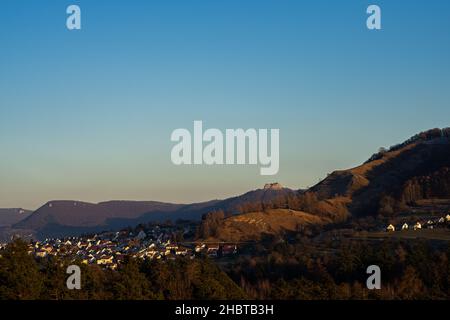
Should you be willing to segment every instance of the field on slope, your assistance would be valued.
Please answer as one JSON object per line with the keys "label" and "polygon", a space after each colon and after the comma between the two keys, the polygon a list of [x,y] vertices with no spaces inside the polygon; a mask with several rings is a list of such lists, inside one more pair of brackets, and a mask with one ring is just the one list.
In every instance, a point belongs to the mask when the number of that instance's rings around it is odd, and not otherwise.
{"label": "field on slope", "polygon": [[320,225],[330,222],[317,216],[303,212],[286,209],[272,209],[262,212],[254,212],[233,216],[226,219],[223,222],[218,228],[215,240],[237,242],[242,241],[259,240],[263,234],[277,234],[286,231],[295,231],[303,226],[315,224]]}

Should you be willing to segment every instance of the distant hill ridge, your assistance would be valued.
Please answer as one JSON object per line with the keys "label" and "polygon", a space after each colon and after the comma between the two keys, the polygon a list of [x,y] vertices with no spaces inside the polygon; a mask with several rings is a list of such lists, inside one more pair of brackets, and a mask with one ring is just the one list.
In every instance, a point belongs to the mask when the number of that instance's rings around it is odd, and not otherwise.
{"label": "distant hill ridge", "polygon": [[[262,188],[228,199],[189,204],[176,204],[153,201],[109,201],[96,204],[73,200],[59,201],[50,201],[24,219],[14,224],[13,228],[32,231],[39,237],[69,235],[74,235],[84,232],[122,228],[144,222],[182,219],[199,221],[206,213],[217,210],[221,210],[232,215],[266,211],[270,209],[289,209],[302,213],[294,215],[301,218],[316,216],[322,221],[335,222],[344,221],[352,217],[392,214],[408,207],[420,199],[450,199],[450,128],[428,130],[418,134],[403,142],[388,149],[382,149],[361,165],[350,169],[334,171],[316,185],[307,190],[292,190],[277,183],[268,183]],[[271,222],[277,216],[272,211]],[[309,217],[308,221],[316,221]]]}
{"label": "distant hill ridge", "polygon": [[249,210],[249,206],[261,206],[269,203],[276,197],[292,193],[296,191],[274,185],[274,188],[253,190],[243,195],[222,200],[214,200],[200,203],[186,204],[177,204],[154,201],[138,201],[116,200],[97,203],[69,200],[57,200],[49,201],[23,220],[16,223],[13,227],[17,229],[33,231],[39,237],[72,235],[84,232],[94,232],[112,229],[117,229],[146,222],[184,219],[189,220],[200,220],[203,215],[213,210],[223,210],[230,213],[235,213],[245,210]]}
{"label": "distant hill ridge", "polygon": [[21,208],[3,208],[5,209],[0,209],[0,227],[10,226],[24,219],[29,216],[32,212],[32,211]]}

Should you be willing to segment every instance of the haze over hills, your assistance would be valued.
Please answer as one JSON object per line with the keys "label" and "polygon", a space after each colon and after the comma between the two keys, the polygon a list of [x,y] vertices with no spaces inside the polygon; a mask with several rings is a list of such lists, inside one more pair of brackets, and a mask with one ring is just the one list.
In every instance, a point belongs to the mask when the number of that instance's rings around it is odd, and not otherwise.
{"label": "haze over hills", "polygon": [[[226,199],[190,204],[176,204],[151,201],[110,201],[97,204],[71,200],[61,201],[50,201],[31,214],[24,216],[11,215],[8,220],[13,229],[25,230],[39,238],[71,235],[108,230],[114,230],[147,222],[184,219],[200,221],[205,214],[220,210],[227,214],[224,220],[228,230],[222,231],[226,234],[231,234],[233,228],[237,230],[237,222],[259,221],[258,227],[252,226],[252,233],[285,228],[294,230],[301,224],[321,224],[345,221],[352,217],[390,215],[406,211],[412,206],[416,206],[421,199],[450,199],[450,128],[430,130],[419,134],[387,150],[381,150],[360,166],[351,169],[335,171],[326,178],[308,190],[293,190],[283,187],[279,184],[268,184],[262,189],[253,190],[242,195]],[[270,217],[266,214],[270,210]]]}
{"label": "haze over hills", "polygon": [[0,209],[0,227],[5,227],[10,226],[28,217],[32,212],[32,211],[20,208],[6,208],[4,209]]}
{"label": "haze over hills", "polygon": [[55,200],[47,203],[35,211],[31,216],[17,224],[18,227],[27,227],[31,229],[41,228],[45,224],[51,223],[69,226],[89,227],[93,227],[103,223],[108,219],[111,219],[124,217],[133,218],[137,217],[141,214],[148,212],[157,211],[163,212],[176,210],[180,206],[167,203],[136,201],[114,201],[102,202],[97,204],[70,200]]}

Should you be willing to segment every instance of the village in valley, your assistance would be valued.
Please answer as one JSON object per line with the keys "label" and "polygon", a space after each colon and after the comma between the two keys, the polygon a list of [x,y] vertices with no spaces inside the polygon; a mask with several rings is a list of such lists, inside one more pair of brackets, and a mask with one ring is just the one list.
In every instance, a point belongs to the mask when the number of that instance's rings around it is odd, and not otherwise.
{"label": "village in valley", "polygon": [[[191,229],[187,227],[180,231],[178,227],[157,225],[147,228],[137,228],[133,230],[125,230],[114,232],[107,232],[77,237],[51,238],[40,241],[31,241],[28,246],[28,252],[38,258],[45,258],[53,256],[58,256],[67,258],[74,262],[78,261],[84,264],[94,264],[114,270],[124,261],[127,256],[142,259],[171,260],[181,257],[188,259],[204,256],[215,258],[233,256],[238,253],[238,245],[234,243],[209,243],[190,241],[174,241],[182,234],[192,233]],[[0,244],[0,250],[8,244]]]}
{"label": "village in valley", "polygon": [[[106,269],[116,270],[127,257],[163,261],[174,260],[178,258],[187,259],[194,259],[202,257],[207,257],[225,262],[239,255],[245,255],[246,248],[243,242],[211,242],[197,239],[196,235],[198,224],[186,221],[175,223],[157,223],[141,224],[134,228],[129,228],[118,231],[108,231],[74,237],[57,237],[40,240],[31,240],[28,244],[28,253],[39,259],[46,259],[50,257],[63,257],[73,262],[89,265],[98,265]],[[342,230],[342,236],[352,239],[384,238],[383,233],[387,236],[411,237],[415,238],[424,236],[439,239],[442,232],[446,233],[444,238],[448,239],[448,229],[450,225],[450,214],[443,214],[419,218],[415,217],[399,217],[395,220],[390,221],[388,225],[373,232],[364,231],[355,233],[351,232],[345,236],[347,228]],[[325,233],[315,238],[314,242],[326,239]],[[6,247],[7,243],[0,243],[0,251]],[[333,233],[336,239],[337,229]]]}

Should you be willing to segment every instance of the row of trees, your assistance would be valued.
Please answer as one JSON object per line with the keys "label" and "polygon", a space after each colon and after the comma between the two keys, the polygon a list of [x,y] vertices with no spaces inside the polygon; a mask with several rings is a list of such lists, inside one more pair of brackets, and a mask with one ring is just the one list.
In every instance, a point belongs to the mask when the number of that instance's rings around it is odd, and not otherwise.
{"label": "row of trees", "polygon": [[396,212],[399,212],[407,210],[409,205],[413,205],[418,201],[424,199],[445,199],[450,197],[450,170],[448,167],[444,167],[439,170],[429,175],[415,177],[405,182],[400,191],[400,192],[381,195],[378,208],[378,213],[384,216],[388,216],[392,215]]}
{"label": "row of trees", "polygon": [[401,196],[400,200],[405,203],[412,203],[417,200],[425,199],[438,198],[446,198],[450,197],[450,170],[448,167],[444,167],[430,175],[427,176],[415,177],[407,182],[404,187]]}
{"label": "row of trees", "polygon": [[394,145],[387,149],[383,147],[380,147],[378,152],[372,155],[366,162],[367,163],[381,158],[385,153],[398,150],[408,145],[422,141],[427,141],[440,138],[444,138],[449,139],[450,137],[450,128],[442,128],[444,129],[435,128],[415,135],[410,138],[402,143]]}

